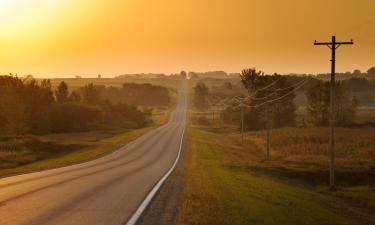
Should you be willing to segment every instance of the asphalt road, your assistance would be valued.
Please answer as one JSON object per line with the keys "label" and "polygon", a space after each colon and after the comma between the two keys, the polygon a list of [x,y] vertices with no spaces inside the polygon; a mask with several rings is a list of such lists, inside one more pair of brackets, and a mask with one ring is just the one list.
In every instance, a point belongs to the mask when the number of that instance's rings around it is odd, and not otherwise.
{"label": "asphalt road", "polygon": [[52,225],[117,225],[126,223],[153,187],[173,165],[179,150],[182,135],[186,121],[186,108],[187,102],[185,94],[181,94],[179,102],[175,110],[166,124],[153,130],[113,153],[99,159],[85,163],[52,170],[0,179],[0,225]]}

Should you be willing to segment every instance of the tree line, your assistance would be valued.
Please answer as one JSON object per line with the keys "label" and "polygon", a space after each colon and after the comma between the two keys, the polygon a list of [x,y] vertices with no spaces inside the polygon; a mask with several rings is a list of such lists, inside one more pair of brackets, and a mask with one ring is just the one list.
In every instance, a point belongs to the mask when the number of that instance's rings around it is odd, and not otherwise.
{"label": "tree line", "polygon": [[[274,128],[296,126],[297,110],[295,99],[297,93],[305,95],[307,102],[306,108],[308,121],[303,125],[314,126],[327,126],[329,117],[330,83],[311,77],[288,76],[276,74],[271,75],[267,75],[255,69],[246,69],[240,74],[241,82],[247,92],[247,96],[252,96],[245,102],[246,106],[244,112],[245,123],[244,126],[245,130],[255,130],[264,129],[266,117],[265,113],[267,109],[270,123]],[[366,90],[370,91],[373,86],[373,82],[363,78],[353,78],[349,80],[341,81],[336,82],[335,110],[336,116],[336,125],[341,126],[348,126],[353,125],[359,103],[358,99],[353,94],[354,90],[361,91]],[[209,89],[206,84],[202,82],[198,82],[194,89],[194,96],[193,103],[197,109],[206,109],[209,107],[210,97]],[[227,103],[222,115],[224,122],[232,124],[239,124],[241,120],[241,108],[238,101],[233,100]],[[222,88],[223,92],[227,89],[231,89],[229,84],[224,83]]]}
{"label": "tree line", "polygon": [[150,84],[146,83],[145,84],[129,83],[124,83],[121,88],[111,87],[102,87],[102,95],[104,99],[107,99],[113,102],[120,102],[134,105],[154,107],[165,107],[171,104],[170,90],[165,87]]}
{"label": "tree line", "polygon": [[75,91],[70,91],[68,86],[65,82],[61,82],[53,92],[50,80],[46,79],[38,82],[30,76],[24,79],[12,76],[0,76],[0,135],[45,134],[51,133],[85,131],[110,127],[129,128],[141,127],[146,125],[151,122],[151,109],[140,109],[133,105],[121,102],[112,102],[103,98],[102,93],[103,89],[90,83]]}

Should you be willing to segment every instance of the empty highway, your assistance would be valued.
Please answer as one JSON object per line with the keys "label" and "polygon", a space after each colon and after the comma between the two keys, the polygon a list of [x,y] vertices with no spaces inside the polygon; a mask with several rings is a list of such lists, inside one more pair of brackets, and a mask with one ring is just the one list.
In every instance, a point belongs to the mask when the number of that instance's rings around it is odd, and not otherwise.
{"label": "empty highway", "polygon": [[117,225],[126,223],[154,186],[166,173],[173,165],[178,154],[186,121],[186,94],[181,94],[179,102],[166,124],[149,132],[114,152],[97,160],[62,168],[0,179],[0,225]]}

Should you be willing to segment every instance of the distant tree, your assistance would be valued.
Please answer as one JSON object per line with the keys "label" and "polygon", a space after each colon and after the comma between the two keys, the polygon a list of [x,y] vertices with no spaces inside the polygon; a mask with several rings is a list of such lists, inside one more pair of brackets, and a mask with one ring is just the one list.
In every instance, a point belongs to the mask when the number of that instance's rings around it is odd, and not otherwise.
{"label": "distant tree", "polygon": [[191,79],[195,79],[199,77],[197,73],[195,72],[189,72],[188,76],[190,80]]}
{"label": "distant tree", "polygon": [[[51,89],[51,84],[50,80],[43,80],[38,82],[31,77],[23,79],[13,76],[0,76],[0,135],[5,135],[44,134],[56,132],[65,132],[80,131],[111,127],[132,128],[140,127],[144,126],[151,121],[150,110],[138,110],[137,107],[123,104],[112,105],[103,103],[100,99],[100,94],[103,88],[100,86],[89,85],[81,89],[85,94],[88,105],[80,101],[80,95],[75,91],[67,98],[67,89],[64,84],[60,85],[56,93],[58,101],[55,103],[54,94]],[[156,88],[160,93],[164,93],[165,89]],[[155,94],[158,99],[157,91],[149,95]],[[147,92],[147,88],[141,91]]]}
{"label": "distant tree", "polygon": [[209,93],[208,87],[202,82],[198,82],[194,88],[194,104],[197,108],[202,109],[206,108],[207,106],[207,97]]}
{"label": "distant tree", "polygon": [[30,117],[29,124],[30,130],[35,134],[39,134],[46,133],[50,132],[51,127],[50,114],[50,106],[55,102],[53,94],[51,83],[49,79],[42,80],[39,85],[36,80],[32,79],[24,83],[24,99],[26,106],[28,112]]}
{"label": "distant tree", "polygon": [[[329,122],[330,92],[330,83],[321,81],[315,85],[308,90],[307,94],[308,105],[307,110],[313,121],[313,124],[317,126],[327,126]],[[337,82],[335,89],[335,109],[336,125],[342,126],[346,126],[353,123],[358,105],[358,100],[354,97],[351,99],[348,93],[348,88],[341,82]]]}
{"label": "distant tree", "polygon": [[151,106],[155,107],[160,106],[165,106],[169,105],[171,101],[169,91],[167,88],[160,86],[153,85],[148,83],[141,84],[129,83],[124,83],[121,89],[111,87],[104,89],[103,94],[105,98],[110,100],[113,102],[121,102],[131,104],[146,106]]}
{"label": "distant tree", "polygon": [[187,78],[187,73],[185,71],[181,71],[180,76],[185,79]]}
{"label": "distant tree", "polygon": [[102,111],[99,107],[95,106],[91,106],[75,102],[68,102],[54,105],[51,109],[52,113],[51,114],[51,118],[53,126],[52,127],[53,132],[61,132],[84,131],[89,130],[93,128],[93,126],[97,126],[101,121],[103,115]]}
{"label": "distant tree", "polygon": [[313,123],[317,126],[325,126],[328,124],[329,110],[329,100],[330,102],[329,93],[329,87],[327,87],[328,83],[325,83],[321,81],[319,83],[314,86],[310,88],[306,94],[308,102],[308,106],[307,109],[309,114],[313,120]]}
{"label": "distant tree", "polygon": [[101,93],[99,88],[98,87],[93,85],[93,83],[92,83],[85,85],[85,86],[83,90],[83,95],[84,99],[87,103],[92,105],[97,104],[100,102]]}
{"label": "distant tree", "polygon": [[343,82],[347,87],[349,92],[357,92],[372,91],[373,89],[373,87],[371,81],[365,78],[358,77],[354,77],[344,81]]}
{"label": "distant tree", "polygon": [[223,88],[228,89],[226,90],[231,90],[233,87],[232,83],[230,82],[226,82],[223,84]]}
{"label": "distant tree", "polygon": [[262,71],[256,71],[256,69],[255,68],[251,68],[249,69],[244,69],[240,75],[240,77],[244,87],[248,90],[249,94],[250,94],[257,89],[260,84],[264,82],[261,78],[264,74]]}
{"label": "distant tree", "polygon": [[68,99],[68,101],[75,102],[80,102],[81,100],[81,96],[77,91],[73,91],[70,95]]}
{"label": "distant tree", "polygon": [[0,134],[11,134],[20,135],[25,133],[28,131],[29,127],[28,128],[29,115],[27,111],[26,106],[22,98],[22,82],[17,78],[9,77],[1,80],[0,81]]}
{"label": "distant tree", "polygon": [[[259,124],[264,124],[264,117],[265,107],[268,107],[268,111],[270,112],[271,123],[273,127],[295,126],[296,108],[294,101],[295,95],[294,90],[291,85],[286,76],[282,76],[277,74],[272,75],[264,75],[264,73],[253,68],[243,70],[240,76],[243,85],[248,91],[249,95],[254,96],[251,100],[251,105],[261,105],[261,107],[249,109],[246,113],[248,118],[246,121],[248,129],[259,129]],[[267,104],[263,104],[275,99],[280,99]]]}
{"label": "distant tree", "polygon": [[353,71],[353,75],[356,76],[360,76],[362,74],[360,70],[357,69]]}
{"label": "distant tree", "polygon": [[369,77],[374,78],[375,78],[375,67],[370,68],[367,72]]}
{"label": "distant tree", "polygon": [[54,98],[52,90],[52,85],[50,79],[45,79],[41,81],[40,88],[40,96],[41,104],[45,104],[48,105],[54,102],[55,99]]}
{"label": "distant tree", "polygon": [[68,86],[63,80],[58,86],[56,92],[55,90],[55,95],[57,102],[62,103],[67,101],[68,99],[69,93]]}

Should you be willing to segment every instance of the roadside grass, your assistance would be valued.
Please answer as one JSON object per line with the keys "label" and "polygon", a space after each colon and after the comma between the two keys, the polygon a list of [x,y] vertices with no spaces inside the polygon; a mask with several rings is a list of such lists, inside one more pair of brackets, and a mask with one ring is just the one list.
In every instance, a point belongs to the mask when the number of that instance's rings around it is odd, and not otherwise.
{"label": "roadside grass", "polygon": [[259,145],[261,141],[257,139],[246,139],[246,149],[241,145],[239,140],[232,140],[238,134],[219,134],[195,127],[190,127],[189,134],[189,147],[187,157],[187,173],[178,223],[186,225],[195,224],[251,224],[255,225],[262,224],[276,224],[280,225],[287,224],[337,225],[354,224],[370,224],[374,222],[374,218],[365,211],[350,206],[339,198],[316,191],[312,188],[301,183],[291,181],[272,175],[261,173],[251,168],[261,168],[262,149]]}
{"label": "roadside grass", "polygon": [[[118,134],[108,134],[103,139],[103,132],[74,133],[66,134],[59,134],[47,136],[42,136],[39,140],[39,145],[46,145],[50,147],[43,151],[34,148],[28,150],[28,154],[16,153],[9,158],[6,159],[14,163],[12,164],[5,164],[5,166],[0,167],[0,177],[4,177],[14,175],[50,169],[57,168],[74,164],[91,160],[102,156],[111,152],[124,145],[128,142],[140,136],[151,129],[152,127],[123,132]],[[4,162],[4,158],[0,156],[2,164]]]}
{"label": "roadside grass", "polygon": [[148,131],[167,122],[170,112],[169,110],[163,110],[152,116],[154,123],[148,127],[132,130],[101,130],[97,131],[73,133],[53,134],[38,136],[31,135],[16,137],[0,137],[0,177],[3,177],[31,172],[62,167],[98,158],[115,150],[142,135]]}
{"label": "roadside grass", "polygon": [[161,110],[160,109],[153,112],[152,118],[154,125],[160,125],[165,124],[168,120],[170,116],[171,110],[169,109],[165,110],[167,109]]}

